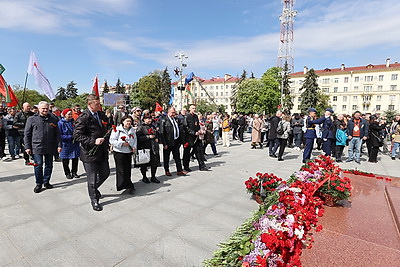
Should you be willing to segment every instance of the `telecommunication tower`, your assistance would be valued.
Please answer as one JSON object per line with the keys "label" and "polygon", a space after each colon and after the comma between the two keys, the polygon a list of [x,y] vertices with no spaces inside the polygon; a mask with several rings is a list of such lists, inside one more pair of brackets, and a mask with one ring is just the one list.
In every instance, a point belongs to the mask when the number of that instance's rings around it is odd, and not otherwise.
{"label": "telecommunication tower", "polygon": [[287,63],[289,73],[293,73],[294,69],[293,47],[294,31],[293,29],[294,19],[297,13],[294,9],[295,0],[282,0],[283,5],[283,9],[282,13],[279,18],[280,20],[280,39],[277,66],[283,69]]}

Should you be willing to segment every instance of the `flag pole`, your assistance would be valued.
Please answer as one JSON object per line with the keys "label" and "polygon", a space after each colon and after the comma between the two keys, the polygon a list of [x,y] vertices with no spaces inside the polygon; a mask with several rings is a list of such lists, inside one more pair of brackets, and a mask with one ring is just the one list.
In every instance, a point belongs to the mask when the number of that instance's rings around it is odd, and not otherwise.
{"label": "flag pole", "polygon": [[27,83],[28,77],[28,72],[26,75],[24,86],[23,96],[22,99],[22,103],[25,103],[25,96]]}

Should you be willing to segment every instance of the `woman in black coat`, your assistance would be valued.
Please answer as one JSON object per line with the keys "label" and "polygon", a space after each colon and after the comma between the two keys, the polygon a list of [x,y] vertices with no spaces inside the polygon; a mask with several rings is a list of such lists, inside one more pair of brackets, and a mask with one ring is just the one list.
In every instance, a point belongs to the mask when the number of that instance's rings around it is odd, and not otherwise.
{"label": "woman in black coat", "polygon": [[379,149],[379,147],[383,145],[378,139],[383,139],[382,137],[381,130],[385,128],[386,124],[384,120],[379,123],[378,124],[377,117],[373,115],[370,117],[369,132],[369,138],[371,146],[371,149],[368,162],[377,163],[377,156]]}
{"label": "woman in black coat", "polygon": [[[143,177],[142,181],[145,183],[150,183],[150,181],[154,183],[160,183],[160,181],[155,177],[157,169],[159,165],[159,146],[156,128],[152,123],[152,116],[149,114],[144,114],[143,121],[142,125],[138,126],[136,134],[137,136],[137,150],[146,149],[150,149],[150,162],[146,164],[139,165]],[[151,179],[149,180],[146,175],[148,165],[151,169]]]}

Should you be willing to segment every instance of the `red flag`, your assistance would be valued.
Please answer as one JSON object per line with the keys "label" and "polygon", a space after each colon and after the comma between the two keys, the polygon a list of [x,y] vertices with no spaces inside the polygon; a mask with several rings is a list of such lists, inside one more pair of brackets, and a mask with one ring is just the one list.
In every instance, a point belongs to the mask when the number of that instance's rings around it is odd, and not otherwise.
{"label": "red flag", "polygon": [[18,105],[18,101],[12,89],[11,90],[11,86],[7,85],[2,75],[0,75],[0,93],[6,98],[6,102],[8,107],[13,107]]}
{"label": "red flag", "polygon": [[97,95],[95,96],[99,96],[98,77],[96,74],[96,77],[95,77],[92,89],[92,94]]}
{"label": "red flag", "polygon": [[8,85],[8,93],[11,101],[9,102],[11,103],[7,103],[7,106],[10,107],[14,107],[18,105],[18,101],[10,85]]}
{"label": "red flag", "polygon": [[159,112],[163,111],[163,107],[157,102],[156,103],[155,112],[159,111]]}

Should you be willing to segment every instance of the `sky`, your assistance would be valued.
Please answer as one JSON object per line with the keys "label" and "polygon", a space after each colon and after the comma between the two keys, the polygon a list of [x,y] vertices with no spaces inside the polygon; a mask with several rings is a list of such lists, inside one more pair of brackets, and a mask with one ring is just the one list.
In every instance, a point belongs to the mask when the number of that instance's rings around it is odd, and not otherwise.
{"label": "sky", "polygon": [[[167,68],[174,81],[173,69],[181,65],[175,55],[182,50],[188,58],[183,61],[187,64],[183,74],[192,72],[203,78],[221,77],[225,74],[239,75],[245,70],[259,78],[268,69],[277,65],[280,25],[279,16],[282,12],[281,0],[204,0],[200,1],[132,0],[0,0],[0,35],[2,39],[0,46],[0,62],[7,70],[2,74],[9,84],[24,86],[30,53],[33,50],[55,92],[59,86],[65,87],[71,81],[76,82],[80,93],[90,92],[94,78],[97,74],[101,83],[106,79],[109,85],[115,85],[119,77],[124,84],[130,84],[153,71]],[[400,61],[400,15],[400,0],[296,0],[294,9],[298,11],[294,24],[294,41],[293,45],[294,71],[302,71],[304,66],[315,69],[338,68],[342,63],[349,67],[373,64],[384,64],[387,57],[393,62]],[[36,85],[33,77],[29,75],[27,87],[43,93]]]}

